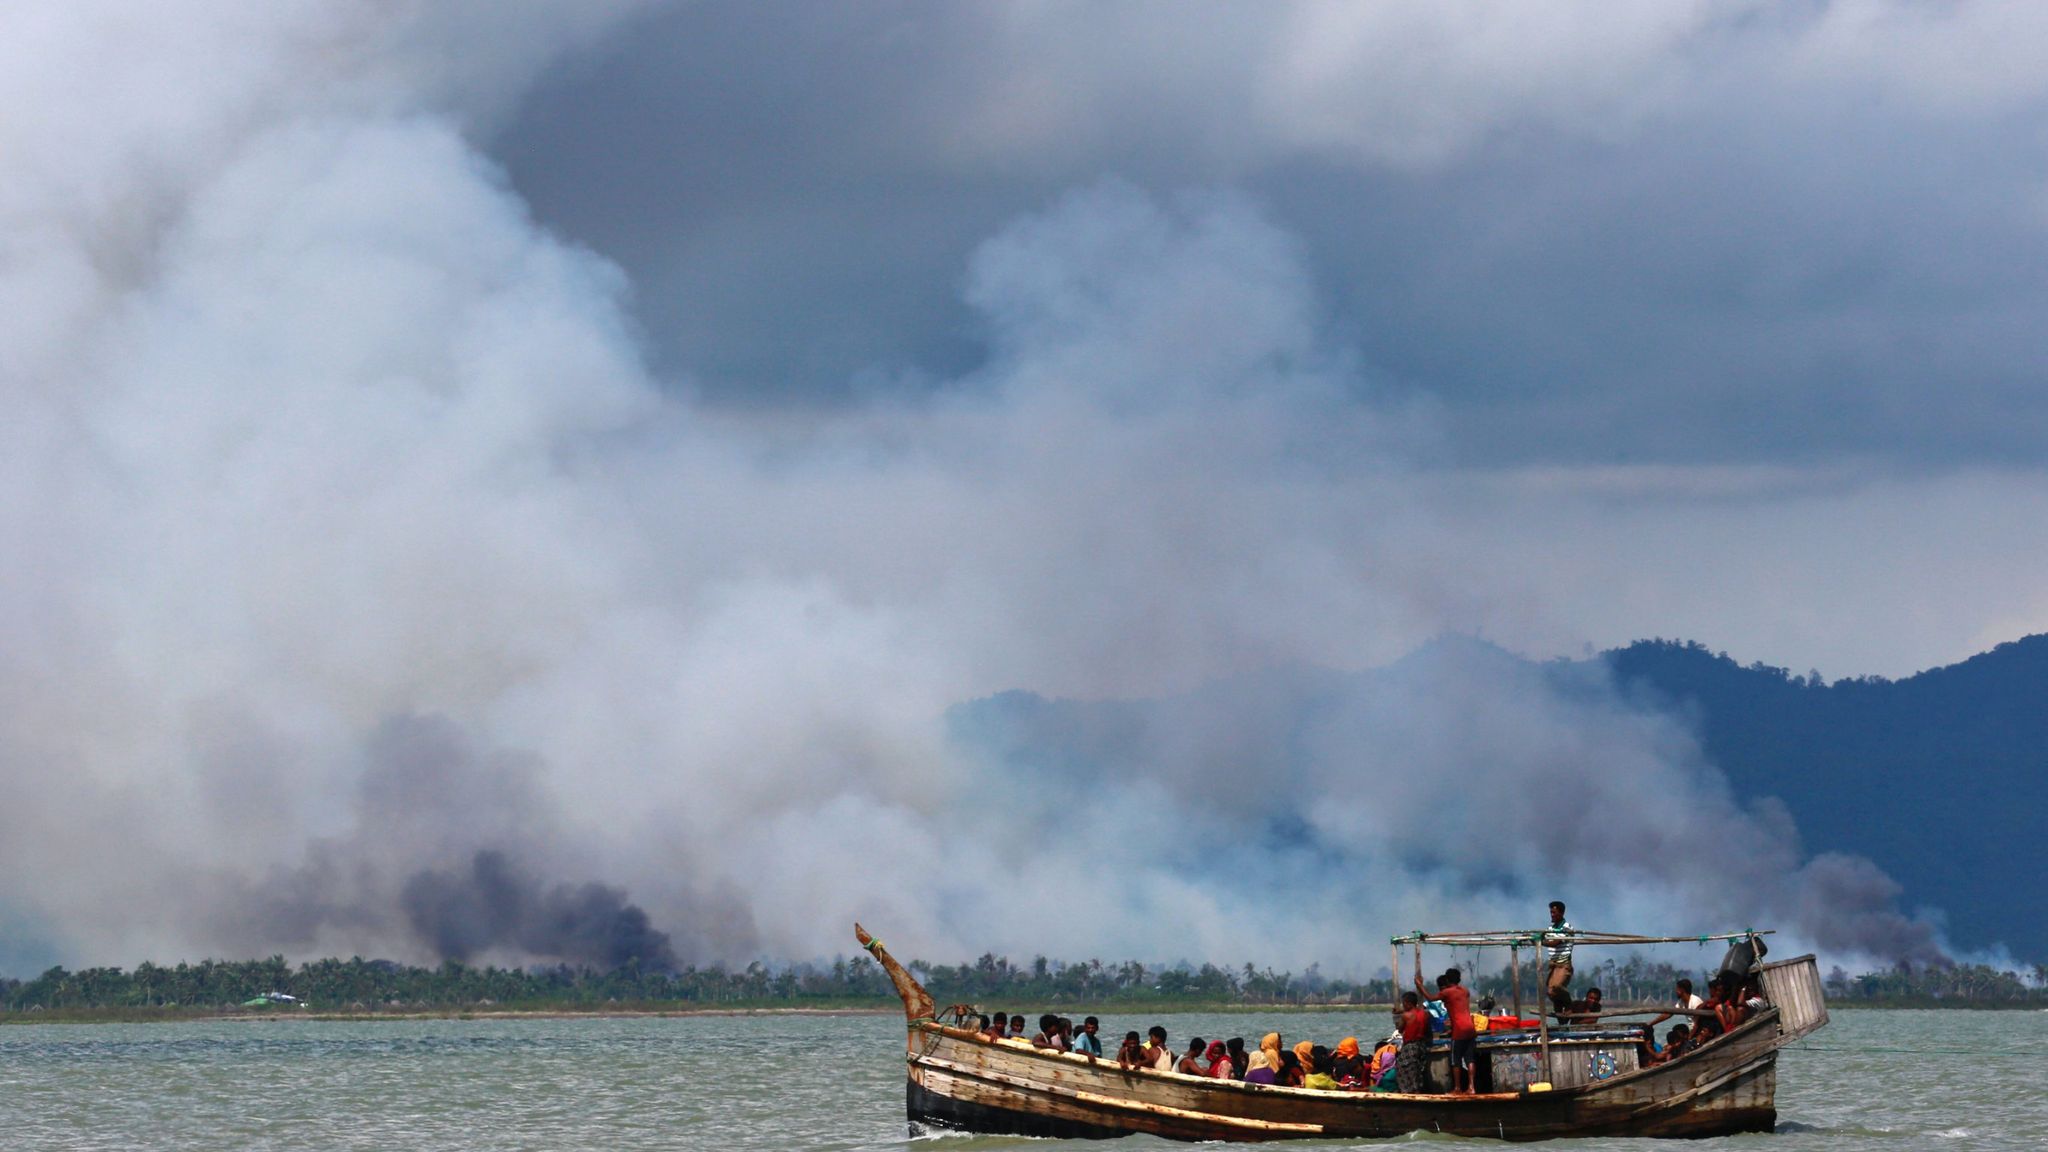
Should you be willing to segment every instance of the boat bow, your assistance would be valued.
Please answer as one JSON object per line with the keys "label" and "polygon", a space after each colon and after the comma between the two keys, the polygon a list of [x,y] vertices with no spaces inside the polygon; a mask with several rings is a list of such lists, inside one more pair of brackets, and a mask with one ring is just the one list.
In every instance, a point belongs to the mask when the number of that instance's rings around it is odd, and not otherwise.
{"label": "boat bow", "polygon": [[925,1023],[936,1023],[935,1003],[923,986],[888,952],[881,942],[856,923],[855,928],[856,939],[884,969],[902,1000],[910,1035],[907,1039],[907,1050],[916,1051],[914,1036],[919,1026]]}

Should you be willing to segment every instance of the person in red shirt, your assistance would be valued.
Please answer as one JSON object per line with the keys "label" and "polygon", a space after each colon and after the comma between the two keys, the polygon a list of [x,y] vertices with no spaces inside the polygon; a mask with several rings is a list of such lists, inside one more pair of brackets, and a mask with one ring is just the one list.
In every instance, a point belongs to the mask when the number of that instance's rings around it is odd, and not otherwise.
{"label": "person in red shirt", "polygon": [[1430,1091],[1428,1058],[1429,1038],[1429,1019],[1416,992],[1403,993],[1398,1021],[1402,1043],[1396,1055],[1396,1088],[1401,1093],[1421,1094]]}
{"label": "person in red shirt", "polygon": [[[1437,979],[1437,991],[1433,998],[1443,1002],[1448,1016],[1451,1045],[1452,1094],[1473,1094],[1473,1068],[1476,1058],[1476,1028],[1472,1018],[1470,992],[1462,986],[1462,973],[1453,966]],[[1418,995],[1426,995],[1419,972],[1415,977],[1415,985]]]}

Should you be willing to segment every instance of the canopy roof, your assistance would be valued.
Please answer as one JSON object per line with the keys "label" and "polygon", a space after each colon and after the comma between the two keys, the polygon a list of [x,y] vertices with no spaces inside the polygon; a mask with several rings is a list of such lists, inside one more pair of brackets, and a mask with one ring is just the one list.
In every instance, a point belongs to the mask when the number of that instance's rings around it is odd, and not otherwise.
{"label": "canopy roof", "polygon": [[1548,935],[1567,934],[1574,945],[1631,945],[1723,941],[1773,934],[1775,930],[1749,930],[1681,936],[1651,936],[1571,929],[1559,934],[1546,928],[1533,930],[1510,930],[1436,933],[1414,932],[1390,938],[1392,944],[1430,944],[1461,947],[1541,947]]}

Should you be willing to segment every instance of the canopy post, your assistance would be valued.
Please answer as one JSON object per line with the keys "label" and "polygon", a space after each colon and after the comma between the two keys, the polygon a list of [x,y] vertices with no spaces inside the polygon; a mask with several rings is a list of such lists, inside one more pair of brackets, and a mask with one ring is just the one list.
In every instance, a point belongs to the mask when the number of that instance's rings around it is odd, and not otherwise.
{"label": "canopy post", "polygon": [[1394,1010],[1398,1014],[1401,1001],[1400,984],[1400,964],[1397,938],[1390,943],[1391,966],[1390,971],[1390,1000]]}
{"label": "canopy post", "polygon": [[1519,959],[1519,945],[1511,945],[1512,993],[1513,1013],[1519,1019],[1522,1011],[1521,1002],[1520,970]]}

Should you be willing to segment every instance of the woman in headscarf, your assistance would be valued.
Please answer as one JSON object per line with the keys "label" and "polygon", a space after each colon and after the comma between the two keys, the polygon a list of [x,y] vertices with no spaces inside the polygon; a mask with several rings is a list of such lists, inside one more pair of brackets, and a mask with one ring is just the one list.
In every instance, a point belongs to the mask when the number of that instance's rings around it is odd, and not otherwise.
{"label": "woman in headscarf", "polygon": [[1225,1042],[1230,1061],[1234,1078],[1241,1080],[1248,1069],[1248,1059],[1244,1039],[1240,1037],[1234,1037]]}
{"label": "woman in headscarf", "polygon": [[1341,1087],[1355,1087],[1363,1085],[1366,1081],[1365,1062],[1356,1037],[1345,1037],[1332,1053],[1332,1075]]}
{"label": "woman in headscarf", "polygon": [[1311,1070],[1305,1079],[1303,1086],[1310,1089],[1325,1091],[1337,1091],[1339,1086],[1331,1072],[1331,1050],[1316,1044],[1311,1050],[1309,1066]]}
{"label": "woman in headscarf", "polygon": [[1220,1040],[1215,1040],[1208,1045],[1205,1056],[1207,1062],[1206,1075],[1211,1078],[1224,1079],[1235,1079],[1234,1070],[1228,1054],[1227,1042]]}
{"label": "woman in headscarf", "polygon": [[1313,1053],[1315,1046],[1311,1041],[1304,1040],[1293,1046],[1293,1051],[1305,1074],[1312,1074],[1315,1069],[1313,1057]]}
{"label": "woman in headscarf", "polygon": [[1243,1083],[1270,1085],[1277,1083],[1275,1069],[1269,1064],[1271,1054],[1263,1047],[1249,1055],[1249,1067],[1243,1079]]}
{"label": "woman in headscarf", "polygon": [[1397,1054],[1401,1045],[1400,1035],[1398,1030],[1380,1043],[1373,1054],[1370,1073],[1370,1082],[1375,1089],[1385,1088],[1391,1090],[1391,1080]]}
{"label": "woman in headscarf", "polygon": [[1267,1054],[1267,1066],[1278,1076],[1284,1066],[1281,1059],[1282,1049],[1281,1033],[1273,1032],[1265,1035],[1260,1042],[1260,1050]]}

